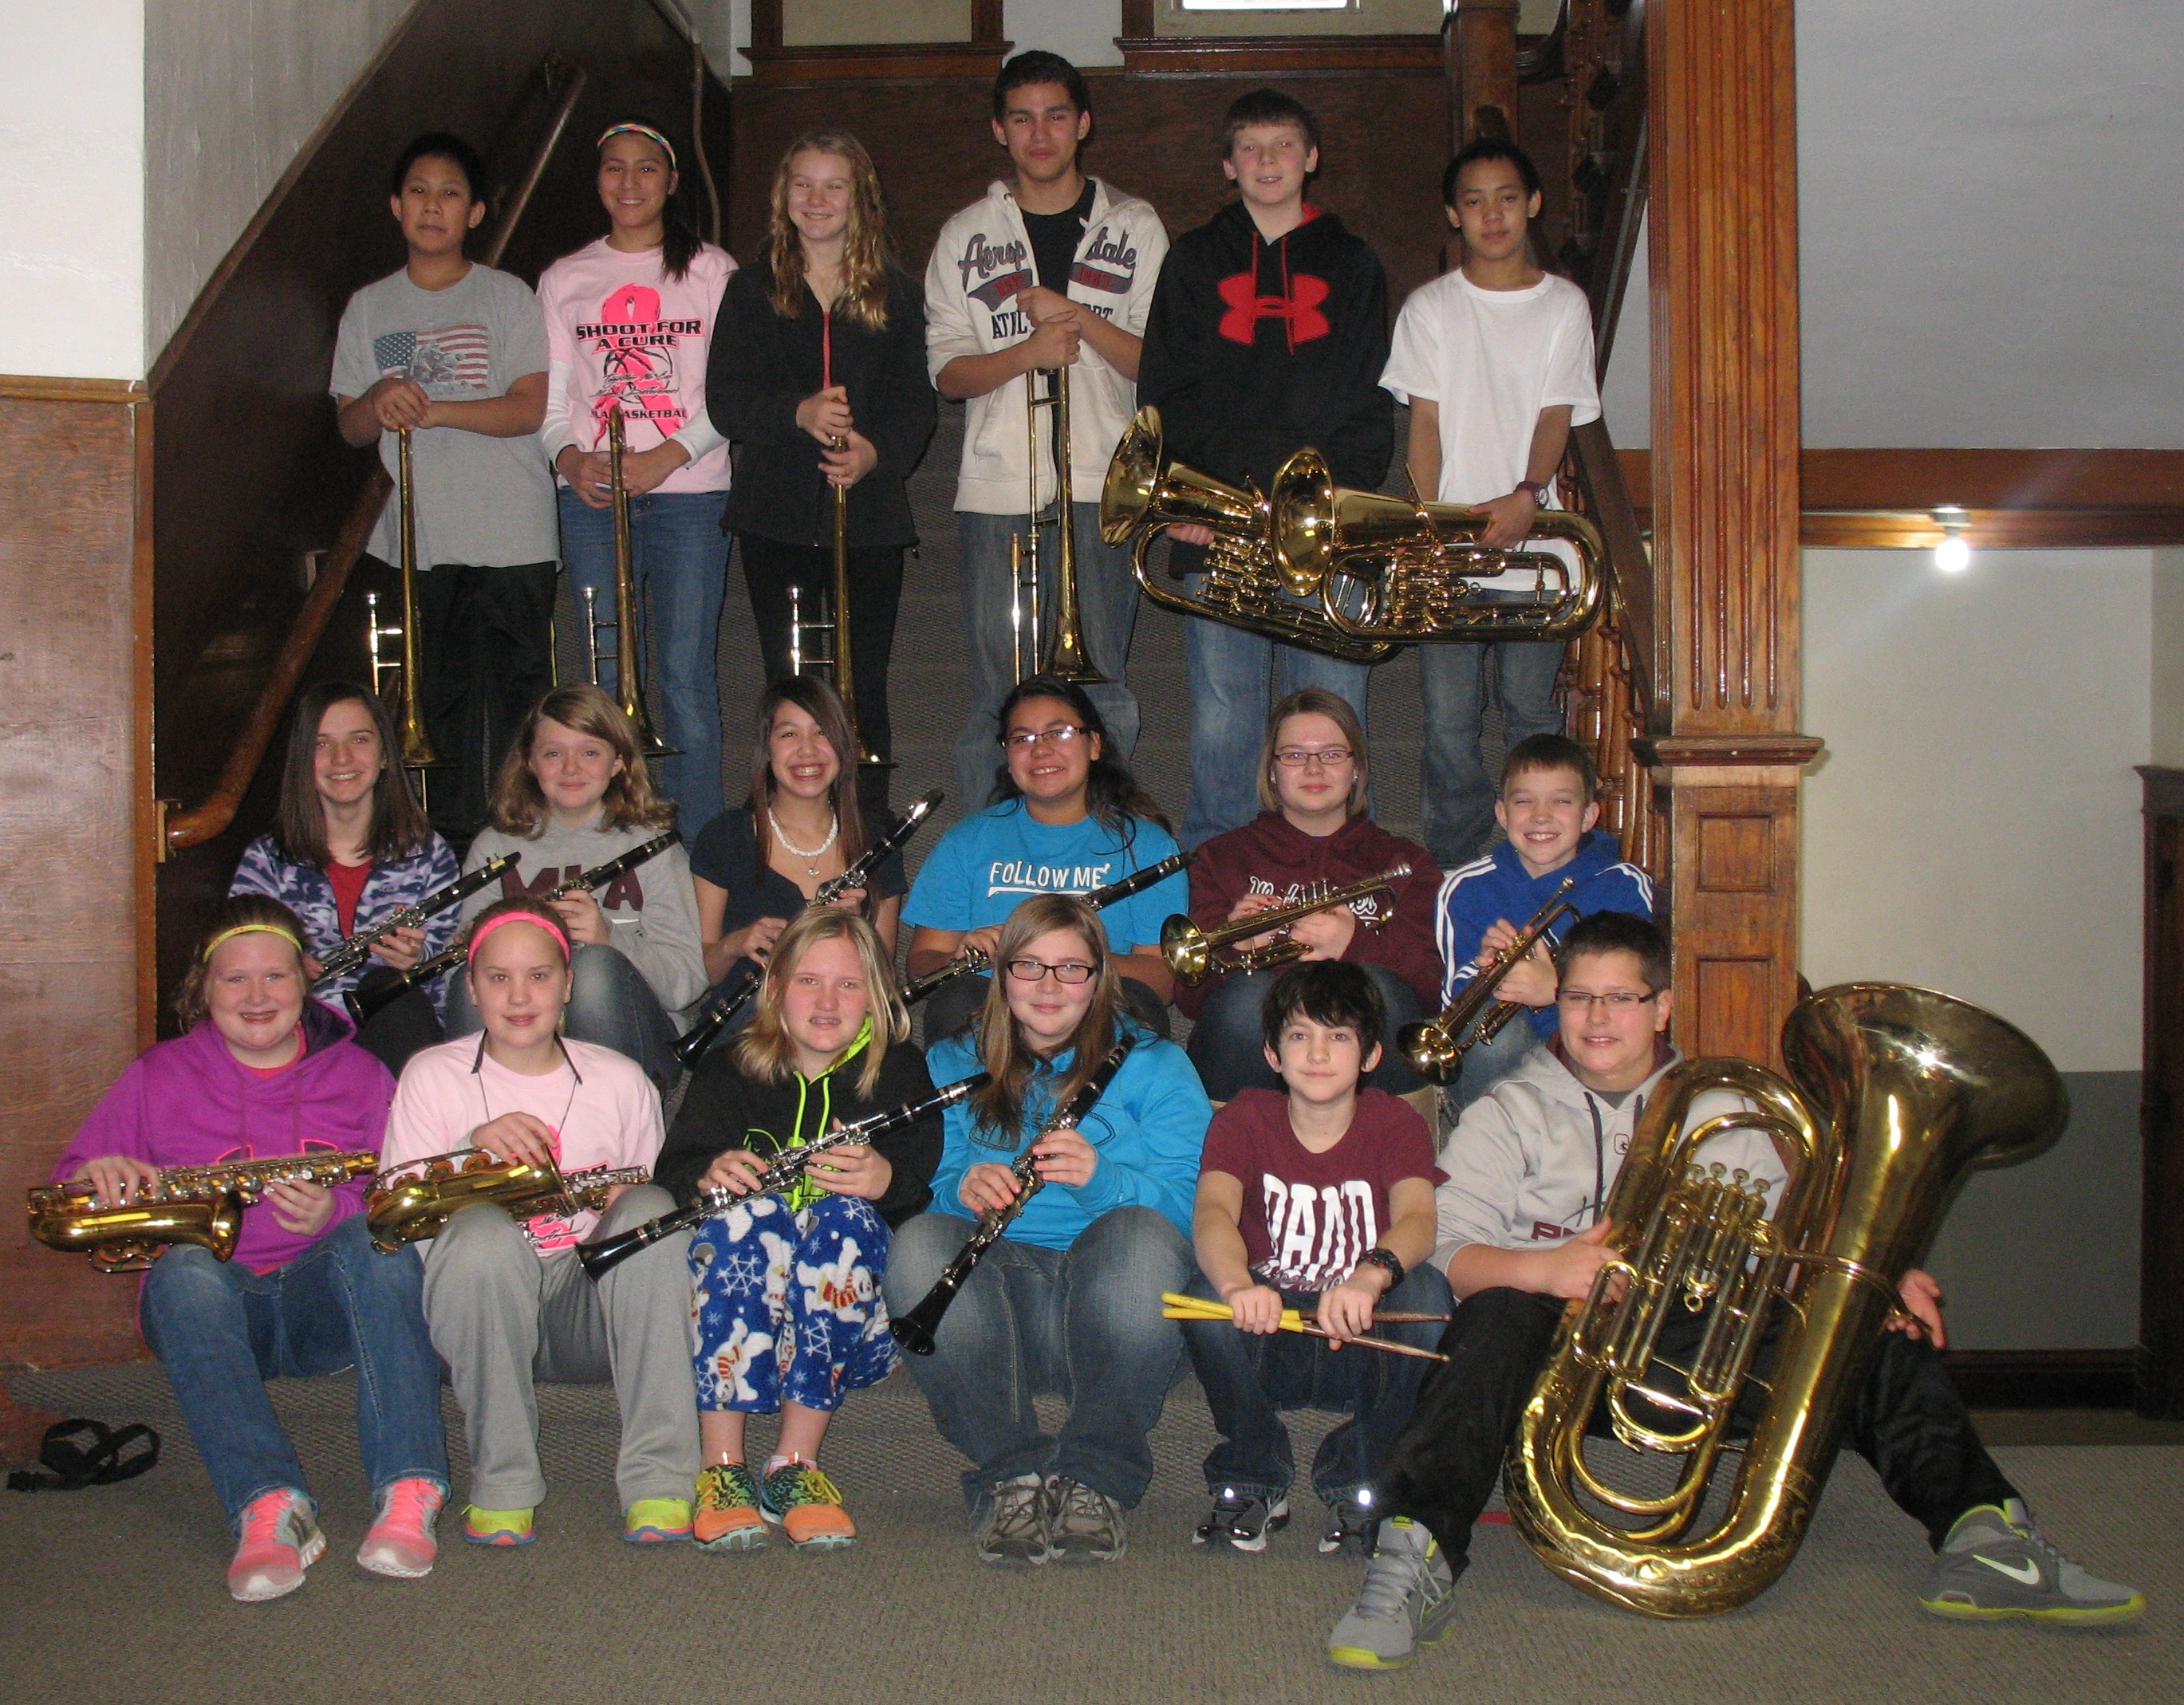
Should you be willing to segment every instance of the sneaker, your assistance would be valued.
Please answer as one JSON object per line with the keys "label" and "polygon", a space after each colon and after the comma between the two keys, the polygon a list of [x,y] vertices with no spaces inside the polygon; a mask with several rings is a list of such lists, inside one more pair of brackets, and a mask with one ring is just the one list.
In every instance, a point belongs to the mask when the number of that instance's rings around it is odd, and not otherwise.
{"label": "sneaker", "polygon": [[1125,1513],[1119,1503],[1080,1481],[1058,1476],[1050,1483],[1048,1493],[1048,1543],[1054,1562],[1068,1564],[1113,1563],[1123,1553],[1127,1544]]}
{"label": "sneaker", "polygon": [[632,1544],[663,1543],[690,1539],[694,1529],[691,1501],[677,1497],[637,1499],[626,1510],[624,1539]]}
{"label": "sneaker", "polygon": [[464,1539],[472,1544],[509,1547],[530,1544],[535,1538],[532,1508],[488,1509],[473,1505],[465,1507],[462,1532]]}
{"label": "sneaker", "polygon": [[699,1548],[716,1552],[746,1552],[765,1548],[769,1538],[759,1509],[760,1492],[757,1479],[745,1463],[712,1464],[701,1469],[697,1478],[693,1537]]}
{"label": "sneaker", "polygon": [[794,1458],[766,1475],[762,1484],[760,1513],[766,1520],[778,1523],[798,1551],[822,1552],[846,1549],[854,1543],[856,1530],[843,1508],[839,1491],[816,1465]]}
{"label": "sneaker", "polygon": [[1427,1529],[1407,1518],[1397,1517],[1383,1521],[1358,1599],[1330,1633],[1328,1649],[1331,1662],[1344,1668],[1384,1671],[1408,1665],[1419,1645],[1434,1643],[1446,1636],[1453,1599],[1454,1574],[1443,1552]]}
{"label": "sneaker", "polygon": [[1379,1519],[1370,1488],[1364,1488],[1350,1496],[1340,1497],[1329,1505],[1329,1525],[1318,1541],[1318,1551],[1322,1556],[1338,1555],[1348,1550],[1361,1558],[1371,1558]]}
{"label": "sneaker", "polygon": [[261,1493],[245,1508],[240,1521],[240,1538],[226,1577],[231,1597],[240,1602],[264,1602],[285,1596],[303,1585],[305,1570],[324,1553],[326,1541],[315,1522],[315,1507],[309,1497],[292,1487]]}
{"label": "sneaker", "polygon": [[1959,1518],[1945,1540],[1919,1602],[1929,1613],[1977,1620],[2022,1617],[2075,1625],[2118,1623],[2137,1619],[2146,1608],[2143,1594],[2130,1586],[2095,1578],[2037,1531],[2024,1502],[2012,1497],[2005,1505],[1977,1507]]}
{"label": "sneaker", "polygon": [[355,1555],[359,1566],[369,1572],[391,1579],[419,1579],[430,1572],[437,1554],[434,1528],[446,1494],[432,1480],[410,1476],[393,1482],[380,1494],[376,1518]]}
{"label": "sneaker", "polygon": [[1026,1475],[995,1483],[988,1491],[976,1520],[975,1552],[981,1562],[1001,1565],[1037,1566],[1049,1562],[1050,1554],[1045,1517],[1045,1486],[1038,1475]]}
{"label": "sneaker", "polygon": [[1265,1551],[1268,1533],[1279,1531],[1289,1524],[1289,1508],[1285,1498],[1268,1499],[1256,1495],[1240,1493],[1231,1487],[1217,1490],[1211,1513],[1193,1533],[1192,1545],[1201,1547],[1222,1540],[1240,1552],[1256,1553]]}

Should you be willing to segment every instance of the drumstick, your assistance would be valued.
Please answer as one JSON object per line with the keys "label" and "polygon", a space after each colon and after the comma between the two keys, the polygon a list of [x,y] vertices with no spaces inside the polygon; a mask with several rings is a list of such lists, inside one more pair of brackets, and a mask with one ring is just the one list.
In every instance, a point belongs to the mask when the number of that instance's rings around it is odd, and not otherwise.
{"label": "drumstick", "polygon": [[[1299,1309],[1284,1309],[1279,1324],[1281,1330],[1295,1331],[1338,1343],[1351,1343],[1418,1358],[1445,1362],[1451,1359],[1443,1353],[1387,1340],[1362,1336],[1345,1339],[1304,1320]],[[1163,1318],[1183,1320],[1234,1320],[1234,1311],[1228,1304],[1176,1293],[1163,1293]]]}

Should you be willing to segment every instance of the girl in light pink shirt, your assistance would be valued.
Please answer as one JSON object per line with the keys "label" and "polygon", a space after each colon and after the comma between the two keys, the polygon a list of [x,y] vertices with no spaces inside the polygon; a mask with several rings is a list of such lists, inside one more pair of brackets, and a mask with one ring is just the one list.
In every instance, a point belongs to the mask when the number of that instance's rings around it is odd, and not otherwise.
{"label": "girl in light pink shirt", "polygon": [[[720,729],[714,664],[729,545],[718,524],[731,476],[727,442],[706,416],[708,349],[723,287],[736,263],[720,247],[698,239],[682,203],[676,148],[664,131],[634,120],[611,125],[599,137],[597,189],[610,220],[608,234],[549,267],[538,281],[549,356],[547,408],[540,437],[556,472],[562,553],[580,593],[591,592],[602,620],[614,614],[614,554],[607,423],[619,409],[626,435],[623,465],[638,604],[661,629],[654,651],[663,671],[663,741],[677,753],[660,762],[662,791],[678,803],[682,831],[690,837],[722,811]],[[621,635],[603,643],[599,685],[616,692]]]}

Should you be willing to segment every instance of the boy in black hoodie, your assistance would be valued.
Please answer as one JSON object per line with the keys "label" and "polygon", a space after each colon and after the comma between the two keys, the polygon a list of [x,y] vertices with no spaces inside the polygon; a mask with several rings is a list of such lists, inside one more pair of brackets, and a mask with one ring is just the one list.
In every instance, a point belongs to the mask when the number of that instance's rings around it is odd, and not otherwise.
{"label": "boy in black hoodie", "polygon": [[[1267,488],[1280,464],[1301,447],[1319,449],[1341,486],[1378,488],[1393,451],[1393,402],[1377,385],[1389,345],[1384,272],[1368,245],[1303,197],[1319,159],[1317,121],[1295,98],[1265,88],[1237,99],[1226,115],[1223,168],[1240,197],[1173,245],[1162,268],[1145,330],[1139,375],[1139,401],[1161,409],[1167,451],[1178,461],[1223,480]],[[1256,752],[1272,700],[1309,686],[1330,689],[1365,717],[1368,669],[1201,619],[1191,622],[1188,647],[1193,697],[1192,790],[1181,841],[1192,847],[1256,816]],[[1212,536],[1202,527],[1175,526],[1171,573],[1193,574]]]}

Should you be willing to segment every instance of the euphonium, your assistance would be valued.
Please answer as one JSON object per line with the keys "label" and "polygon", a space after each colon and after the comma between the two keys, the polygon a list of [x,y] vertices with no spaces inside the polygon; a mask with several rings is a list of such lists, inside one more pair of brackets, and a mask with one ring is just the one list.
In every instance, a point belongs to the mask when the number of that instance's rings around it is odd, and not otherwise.
{"label": "euphonium", "polygon": [[553,1164],[503,1158],[486,1150],[471,1149],[423,1158],[387,1170],[376,1178],[367,1197],[365,1218],[375,1247],[384,1252],[436,1236],[453,1214],[476,1203],[490,1202],[519,1219],[601,1208],[612,1189],[649,1181],[648,1168],[595,1168],[565,1174]]}
{"label": "euphonium", "polygon": [[196,1167],[162,1169],[157,1186],[120,1204],[102,1204],[87,1183],[78,1181],[32,1188],[28,1193],[29,1230],[35,1239],[62,1252],[84,1253],[102,1273],[143,1270],[174,1244],[192,1243],[206,1248],[220,1261],[231,1258],[240,1231],[242,1212],[276,1182],[311,1182],[328,1187],[376,1170],[380,1160],[376,1152],[311,1152]]}
{"label": "euphonium", "polygon": [[1285,938],[1235,956],[1227,963],[1217,958],[1232,942],[1273,931],[1285,931],[1290,925],[1312,914],[1348,905],[1373,894],[1391,890],[1412,874],[1408,863],[1399,864],[1350,886],[1202,930],[1186,914],[1173,914],[1162,924],[1160,950],[1172,975],[1186,986],[1196,986],[1216,971],[1228,974],[1256,970],[1288,963],[1308,951],[1305,943]]}
{"label": "euphonium", "polygon": [[1457,1075],[1464,1052],[1496,1037],[1524,1009],[1518,1003],[1498,999],[1498,988],[1507,975],[1565,916],[1576,916],[1575,908],[1564,897],[1577,879],[1567,877],[1507,947],[1500,951],[1433,1019],[1405,1025],[1397,1035],[1397,1050],[1417,1075],[1437,1085],[1446,1085]]}
{"label": "euphonium", "polygon": [[[1512,1521],[1551,1569],[1595,1596],[1652,1616],[1693,1617],[1734,1609],[1770,1586],[1795,1555],[1832,1464],[1872,1348],[1897,1302],[1896,1291],[1963,1173],[2025,1159],[2063,1129],[2068,1104],[2055,1069],[2031,1038],[1981,1008],[1928,990],[1875,982],[1832,986],[1800,1002],[1782,1031],[1790,1081],[1742,1060],[1690,1060],[1669,1074],[1641,1121],[1605,1205],[1616,1259],[1602,1268],[1588,1299],[1568,1310],[1508,1452],[1504,1476]],[[1786,1152],[1791,1175],[1771,1219],[1743,1182],[1689,1164],[1700,1143],[1739,1127],[1763,1131]],[[1599,1408],[1624,1444],[1682,1458],[1681,1478],[1665,1495],[1642,1497],[1602,1483],[1581,1453],[1588,1423]],[[1719,1521],[1696,1535],[1711,1476],[1741,1404],[1750,1415],[1755,1388],[1761,1402]],[[1687,1374],[1654,1361],[1653,1340],[1669,1310],[1709,1315]],[[1693,1100],[1709,1091],[1730,1091],[1753,1105],[1681,1130]],[[1764,1382],[1747,1378],[1779,1308],[1783,1325]]]}

